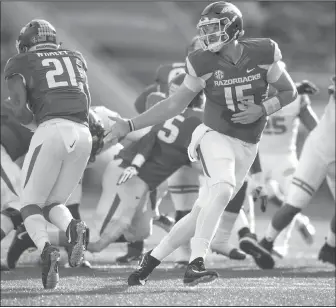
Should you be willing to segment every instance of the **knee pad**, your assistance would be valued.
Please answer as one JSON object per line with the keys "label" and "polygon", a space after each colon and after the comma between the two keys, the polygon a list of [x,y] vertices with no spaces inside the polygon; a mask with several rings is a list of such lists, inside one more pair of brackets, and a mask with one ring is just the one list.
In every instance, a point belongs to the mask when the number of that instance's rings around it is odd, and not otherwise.
{"label": "knee pad", "polygon": [[209,193],[210,197],[212,200],[216,199],[221,198],[224,200],[230,199],[234,191],[234,186],[226,182],[220,182],[209,187]]}
{"label": "knee pad", "polygon": [[238,214],[244,203],[245,198],[248,184],[246,180],[243,185],[234,197],[235,198],[231,199],[226,208],[224,211]]}
{"label": "knee pad", "polygon": [[2,211],[1,210],[1,214],[8,217],[12,222],[14,226],[15,231],[16,230],[18,226],[22,224],[23,222],[22,216],[20,211],[17,210],[9,207]]}

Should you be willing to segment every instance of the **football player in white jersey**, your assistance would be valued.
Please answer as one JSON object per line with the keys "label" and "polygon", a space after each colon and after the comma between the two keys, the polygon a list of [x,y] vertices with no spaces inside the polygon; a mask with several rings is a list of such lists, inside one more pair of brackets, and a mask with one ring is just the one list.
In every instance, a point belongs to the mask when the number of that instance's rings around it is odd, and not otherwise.
{"label": "football player in white jersey", "polygon": [[[309,132],[315,128],[318,122],[318,118],[312,108],[308,94],[315,94],[318,90],[314,84],[309,81],[304,80],[296,84],[299,96],[292,103],[273,114],[269,118],[261,140],[259,146],[260,159],[263,171],[261,180],[265,186],[267,195],[280,206],[284,201],[284,196],[287,195],[290,182],[298,164],[297,151],[296,147],[298,131],[300,122],[304,125]],[[295,224],[299,231],[308,244],[312,244],[315,231],[314,227],[310,224],[308,216],[298,213],[292,223],[285,232],[281,232],[284,236],[282,243],[275,247],[274,250],[280,257],[284,257],[288,253],[289,241]],[[281,62],[285,69],[285,63]],[[273,87],[270,92],[274,92]]]}
{"label": "football player in white jersey", "polygon": [[[285,203],[273,217],[260,244],[269,251],[273,248],[273,243],[281,231],[290,224],[293,219],[303,208],[307,206],[311,199],[322,183],[325,177],[332,194],[335,201],[335,77],[333,77],[333,84],[329,89],[330,98],[320,122],[308,136],[304,145],[300,159],[289,188],[288,194],[285,199]],[[335,216],[331,224],[326,243],[321,249],[319,255],[319,259],[323,261],[335,264]],[[261,267],[263,265],[256,262]]]}

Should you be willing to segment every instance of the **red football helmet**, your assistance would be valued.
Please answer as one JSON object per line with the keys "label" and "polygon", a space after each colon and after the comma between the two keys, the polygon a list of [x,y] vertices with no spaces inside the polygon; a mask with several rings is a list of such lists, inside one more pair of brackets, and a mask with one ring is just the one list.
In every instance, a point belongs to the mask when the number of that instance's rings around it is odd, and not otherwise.
{"label": "red football helmet", "polygon": [[30,51],[34,51],[38,49],[57,49],[59,46],[56,39],[56,30],[48,21],[39,19],[35,19],[30,22],[25,26],[21,30],[17,41],[16,42],[16,46],[18,53],[24,53]]}
{"label": "red football helmet", "polygon": [[236,6],[231,3],[222,1],[218,1],[210,4],[204,9],[197,27],[199,31],[199,38],[201,45],[204,50],[208,50],[212,52],[218,52],[223,46],[240,37],[244,35],[243,26],[243,19],[241,11]]}

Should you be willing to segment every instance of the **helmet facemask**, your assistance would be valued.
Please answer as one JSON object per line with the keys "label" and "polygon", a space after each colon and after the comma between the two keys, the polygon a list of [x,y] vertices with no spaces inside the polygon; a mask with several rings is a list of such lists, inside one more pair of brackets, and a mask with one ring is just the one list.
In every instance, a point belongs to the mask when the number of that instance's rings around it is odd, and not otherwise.
{"label": "helmet facemask", "polygon": [[198,23],[197,28],[199,31],[199,36],[198,38],[200,42],[201,46],[203,50],[208,50],[212,52],[218,52],[223,46],[228,44],[239,36],[240,32],[238,28],[236,33],[231,38],[227,32],[227,30],[235,20],[236,16],[235,15],[231,21],[226,17],[220,19],[216,18],[204,20]]}

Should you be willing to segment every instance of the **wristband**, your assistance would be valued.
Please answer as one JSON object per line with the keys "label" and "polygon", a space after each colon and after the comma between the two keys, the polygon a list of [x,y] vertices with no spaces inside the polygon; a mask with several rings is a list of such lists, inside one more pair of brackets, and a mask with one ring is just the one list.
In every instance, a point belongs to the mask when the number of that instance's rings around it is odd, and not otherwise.
{"label": "wristband", "polygon": [[127,120],[130,130],[130,132],[135,131],[135,129],[133,121],[130,119]]}
{"label": "wristband", "polygon": [[278,98],[278,97],[275,96],[271,98],[264,101],[261,105],[261,106],[263,110],[264,114],[268,116],[276,112],[282,108],[281,104]]}
{"label": "wristband", "polygon": [[138,172],[140,168],[138,168],[140,167],[134,164],[130,164],[132,165],[129,167],[134,167],[136,170]]}

